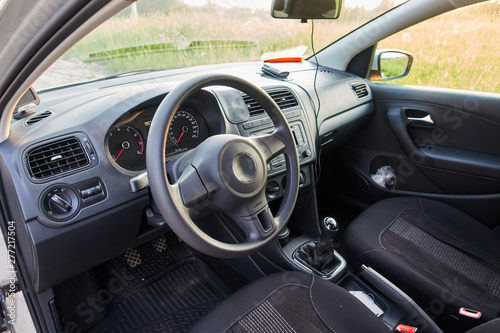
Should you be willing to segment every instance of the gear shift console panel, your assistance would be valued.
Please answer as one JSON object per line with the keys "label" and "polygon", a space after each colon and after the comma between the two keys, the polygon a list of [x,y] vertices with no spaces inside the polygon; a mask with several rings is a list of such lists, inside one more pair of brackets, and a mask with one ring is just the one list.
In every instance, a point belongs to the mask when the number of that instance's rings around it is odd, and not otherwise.
{"label": "gear shift console panel", "polygon": [[322,233],[316,242],[312,241],[306,242],[299,246],[292,255],[294,260],[302,267],[308,271],[329,280],[334,280],[342,276],[346,269],[346,262],[334,249],[333,240],[338,230],[338,225],[334,218],[327,217],[322,220],[321,225]]}

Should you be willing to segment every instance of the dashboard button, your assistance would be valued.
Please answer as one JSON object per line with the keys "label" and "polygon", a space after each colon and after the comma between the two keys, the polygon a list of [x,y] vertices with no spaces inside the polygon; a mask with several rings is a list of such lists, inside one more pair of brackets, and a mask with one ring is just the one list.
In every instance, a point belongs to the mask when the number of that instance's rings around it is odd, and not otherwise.
{"label": "dashboard button", "polygon": [[89,189],[85,189],[87,190],[83,190],[79,193],[81,193],[81,197],[84,199],[85,199],[91,196],[91,193]]}

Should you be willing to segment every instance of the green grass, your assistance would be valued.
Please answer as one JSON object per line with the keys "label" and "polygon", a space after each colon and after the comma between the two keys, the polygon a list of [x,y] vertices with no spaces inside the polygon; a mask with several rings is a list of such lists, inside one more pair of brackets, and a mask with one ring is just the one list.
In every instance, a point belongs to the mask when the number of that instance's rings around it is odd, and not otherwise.
{"label": "green grass", "polygon": [[490,2],[452,11],[405,30],[380,42],[378,48],[398,49],[410,52],[415,56],[412,68],[408,77],[388,82],[394,84],[418,85],[496,93],[500,93],[500,4],[496,2]]}
{"label": "green grass", "polygon": [[[117,57],[97,62],[106,67],[110,74],[145,69],[182,67],[207,64],[258,60],[264,52],[284,50],[301,45],[309,46],[307,54],[311,54],[310,36],[312,23],[301,24],[294,20],[276,20],[271,18],[267,10],[259,10],[253,13],[248,9],[229,10],[218,7],[200,9],[184,6],[173,6],[169,12],[141,12],[137,23],[133,22],[126,11],[119,16],[109,20],[90,35],[85,38],[65,55],[66,59],[75,57],[85,62],[94,53],[126,47],[138,47],[151,44],[169,45],[173,49],[168,52]],[[377,47],[406,50],[414,55],[413,67],[408,77],[388,82],[392,84],[409,84],[482,91],[500,93],[500,11],[498,2],[491,2],[451,12],[430,20],[383,40]],[[363,23],[366,18],[356,16],[345,11],[346,18],[335,21],[315,21],[315,45],[317,51]],[[226,48],[210,47],[194,49],[186,47],[194,40],[234,40],[251,42],[255,46],[240,48]],[[365,15],[363,10],[357,9],[357,15]]]}
{"label": "green grass", "polygon": [[381,69],[382,77],[389,78],[395,77],[403,75],[406,71],[408,62],[408,58],[405,56],[395,58],[391,58],[390,55],[391,53],[384,54],[390,56],[387,58],[382,57],[380,65]]}
{"label": "green grass", "polygon": [[[258,9],[254,14],[248,9],[229,10],[218,7],[201,9],[184,6],[165,12],[142,13],[135,25],[126,12],[109,20],[91,34],[86,37],[65,55],[68,60],[74,57],[86,62],[91,54],[128,47],[138,47],[151,44],[170,44],[174,50],[162,53],[123,56],[98,62],[107,67],[112,74],[135,70],[158,68],[168,68],[252,60],[259,60],[264,52],[285,50],[302,45],[308,46],[308,54],[312,54],[310,42],[311,23],[302,24],[295,20],[277,20],[270,17],[268,11]],[[315,23],[315,46],[317,51],[362,23],[362,21],[351,21],[338,27],[333,24],[336,22],[324,21]],[[187,47],[191,42],[202,40],[233,40],[253,43],[254,47],[236,48],[226,48],[208,47],[204,49],[191,50]]]}

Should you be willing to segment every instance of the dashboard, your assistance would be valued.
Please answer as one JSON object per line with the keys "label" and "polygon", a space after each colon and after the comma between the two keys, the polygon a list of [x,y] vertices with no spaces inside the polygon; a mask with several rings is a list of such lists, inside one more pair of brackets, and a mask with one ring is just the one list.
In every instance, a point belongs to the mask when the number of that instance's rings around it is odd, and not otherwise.
{"label": "dashboard", "polygon": [[[315,164],[320,153],[340,146],[359,131],[373,114],[372,95],[366,85],[367,96],[358,97],[354,85],[363,85],[363,80],[351,74],[326,69],[318,72],[315,66],[307,62],[285,65],[291,76],[285,81],[260,74],[261,62],[243,64],[218,65],[140,74],[47,91],[40,94],[41,104],[34,109],[34,116],[12,121],[10,138],[0,144],[0,175],[13,200],[8,200],[9,209],[18,226],[18,236],[25,240],[19,244],[36,291],[41,292],[85,270],[157,237],[169,230],[168,223],[158,213],[148,188],[148,183],[156,180],[147,178],[146,156],[148,149],[148,133],[158,107],[165,96],[184,80],[200,73],[235,73],[264,89],[281,109],[289,123],[299,155],[301,189],[310,188],[316,183]],[[167,162],[197,146],[211,135],[234,134],[248,137],[273,132],[273,122],[259,104],[250,97],[227,87],[209,87],[192,94],[179,108],[169,126],[165,154]],[[266,197],[277,205],[286,188],[286,170],[283,156],[278,156],[267,165]],[[237,102],[235,108],[225,102],[228,89]],[[321,107],[317,100],[321,96]]]}

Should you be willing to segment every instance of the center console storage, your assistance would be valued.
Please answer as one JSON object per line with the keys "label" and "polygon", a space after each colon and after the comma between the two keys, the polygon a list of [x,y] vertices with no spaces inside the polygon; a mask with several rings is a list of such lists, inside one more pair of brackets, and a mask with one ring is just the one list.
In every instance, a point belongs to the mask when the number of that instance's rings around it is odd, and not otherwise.
{"label": "center console storage", "polygon": [[[397,305],[366,284],[363,280],[352,274],[348,273],[344,278],[339,281],[338,285],[350,292],[352,294],[359,292],[364,293],[373,304],[382,311],[380,315],[375,314],[390,328],[393,329],[400,323],[408,323],[408,315]],[[370,303],[365,305],[371,309]]]}

